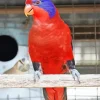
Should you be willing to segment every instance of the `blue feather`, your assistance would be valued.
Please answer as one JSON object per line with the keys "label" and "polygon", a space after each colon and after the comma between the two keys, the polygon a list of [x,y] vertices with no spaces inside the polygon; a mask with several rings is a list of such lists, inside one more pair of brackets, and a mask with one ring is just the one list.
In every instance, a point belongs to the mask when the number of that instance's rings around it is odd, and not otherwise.
{"label": "blue feather", "polygon": [[52,18],[55,16],[56,12],[55,6],[54,5],[51,0],[32,0],[32,2],[34,5],[44,9],[46,11],[47,11],[51,19]]}

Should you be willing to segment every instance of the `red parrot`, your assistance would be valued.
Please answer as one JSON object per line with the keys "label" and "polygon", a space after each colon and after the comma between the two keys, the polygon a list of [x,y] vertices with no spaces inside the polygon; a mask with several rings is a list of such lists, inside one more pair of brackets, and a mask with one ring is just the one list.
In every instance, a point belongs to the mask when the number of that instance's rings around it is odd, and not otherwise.
{"label": "red parrot", "polygon": [[[32,15],[34,20],[31,28],[29,34],[29,38],[28,42],[29,52],[31,59],[33,63],[34,70],[37,71],[39,68],[39,63],[41,63],[43,74],[63,74],[69,71],[68,68],[71,69],[73,77],[75,78],[75,74],[77,76],[79,76],[79,72],[75,69],[75,65],[74,58],[72,50],[72,43],[71,32],[69,26],[66,24],[64,22],[61,18],[58,12],[58,11],[51,0],[26,0],[26,5],[24,11],[26,16],[31,15]],[[43,90],[44,92],[44,96],[46,100],[67,100],[66,94],[65,92],[65,88],[47,88]],[[65,66],[67,65],[68,67]]]}

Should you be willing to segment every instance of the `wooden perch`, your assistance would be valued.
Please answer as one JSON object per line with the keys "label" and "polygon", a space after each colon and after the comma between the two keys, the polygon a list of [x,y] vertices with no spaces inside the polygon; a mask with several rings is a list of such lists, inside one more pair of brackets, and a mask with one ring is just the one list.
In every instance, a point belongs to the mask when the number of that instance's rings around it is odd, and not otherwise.
{"label": "wooden perch", "polygon": [[12,74],[14,75],[10,75],[4,74],[5,75],[0,75],[0,88],[27,88],[42,87],[99,87],[100,85],[100,75],[92,75],[94,74],[86,75],[81,75],[80,79],[81,83],[80,84],[76,81],[74,81],[71,75],[42,75],[39,81],[35,83],[34,80],[34,76],[32,74],[16,75]]}

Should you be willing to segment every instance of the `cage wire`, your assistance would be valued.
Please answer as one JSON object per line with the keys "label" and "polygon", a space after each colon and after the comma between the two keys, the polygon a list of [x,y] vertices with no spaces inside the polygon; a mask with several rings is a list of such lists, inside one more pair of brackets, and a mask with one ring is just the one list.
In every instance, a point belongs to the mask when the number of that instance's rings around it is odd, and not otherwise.
{"label": "cage wire", "polygon": [[[98,88],[95,88],[96,89],[96,95],[91,95],[91,94],[83,95],[81,94],[81,95],[75,94],[73,95],[73,94],[68,95],[68,100],[100,100],[100,91],[98,91]],[[44,100],[43,96],[36,96],[36,97],[33,97],[31,96],[31,93],[29,97],[22,97],[19,95],[17,96],[17,98],[12,98],[8,94],[7,97],[4,98],[0,98],[0,100]],[[73,88],[74,92],[78,89],[75,87],[75,88]],[[40,93],[42,93],[42,91],[40,91]],[[32,92],[34,89],[32,89]],[[38,91],[39,92],[39,91]]]}
{"label": "cage wire", "polygon": [[[94,4],[92,4],[94,8],[94,11],[91,13],[76,13],[74,12],[74,8],[78,6],[77,3],[74,2],[77,0],[72,0],[71,5],[73,12],[65,15],[67,16],[65,17],[70,16],[68,20],[67,18],[65,21],[70,27],[72,32],[73,42],[73,49],[75,57],[76,65],[76,66],[80,73],[85,74],[96,74],[100,73],[100,40],[100,34],[99,36],[100,30],[100,17],[97,16],[100,16],[100,13],[96,12],[95,13],[95,8],[96,10],[98,4],[97,3],[98,0],[94,0]],[[9,93],[4,97],[2,99],[0,95],[0,100],[44,100],[42,90],[43,89],[37,90],[34,88],[30,88],[26,91],[29,91],[29,96],[22,97],[20,94],[16,94],[17,97],[11,97],[9,94]],[[100,92],[99,87],[94,88],[96,89],[96,90],[94,95],[90,95],[88,91],[88,95],[78,94],[76,94],[77,90],[77,87],[75,87],[74,89],[73,87],[74,94],[73,92],[69,94],[70,88],[67,88],[67,92],[66,92],[68,96],[68,100],[100,100]],[[10,2],[6,0],[5,1],[5,9],[7,9],[7,2]],[[37,96],[35,93],[35,92],[39,92],[37,93],[41,94]],[[87,5],[83,4],[83,5],[81,4],[80,6],[84,6],[85,7]],[[28,71],[32,73],[32,69],[31,67],[31,71]],[[34,91],[34,93],[33,95],[31,91]],[[84,90],[86,91],[90,90],[88,89]],[[81,87],[81,91],[83,90]],[[1,89],[0,91],[3,92]],[[6,19],[7,21],[7,16]],[[75,18],[78,17],[77,19]],[[81,37],[78,36],[80,35]],[[16,91],[11,91],[14,92]],[[6,21],[3,23],[5,23]],[[77,24],[76,22],[77,20]]]}

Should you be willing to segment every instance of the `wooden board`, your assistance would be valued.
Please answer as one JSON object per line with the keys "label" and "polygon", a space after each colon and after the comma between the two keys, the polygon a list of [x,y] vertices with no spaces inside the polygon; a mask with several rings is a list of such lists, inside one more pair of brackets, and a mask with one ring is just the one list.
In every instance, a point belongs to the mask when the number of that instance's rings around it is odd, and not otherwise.
{"label": "wooden board", "polygon": [[81,83],[80,84],[76,81],[74,81],[71,75],[65,75],[67,74],[61,75],[42,75],[39,81],[38,82],[34,82],[34,76],[32,74],[16,75],[12,74],[12,75],[3,74],[5,75],[0,75],[0,88],[27,88],[42,87],[99,87],[100,85],[100,77],[99,73],[98,75],[88,74],[90,75],[81,75],[80,80]]}

